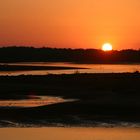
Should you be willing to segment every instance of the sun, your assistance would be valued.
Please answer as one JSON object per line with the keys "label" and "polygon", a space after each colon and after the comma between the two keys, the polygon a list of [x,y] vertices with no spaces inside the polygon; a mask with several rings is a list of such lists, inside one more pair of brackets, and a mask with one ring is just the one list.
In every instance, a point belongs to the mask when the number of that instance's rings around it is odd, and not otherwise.
{"label": "sun", "polygon": [[104,45],[103,43],[102,50],[105,51],[111,51],[113,49],[111,44],[109,43],[105,43]]}

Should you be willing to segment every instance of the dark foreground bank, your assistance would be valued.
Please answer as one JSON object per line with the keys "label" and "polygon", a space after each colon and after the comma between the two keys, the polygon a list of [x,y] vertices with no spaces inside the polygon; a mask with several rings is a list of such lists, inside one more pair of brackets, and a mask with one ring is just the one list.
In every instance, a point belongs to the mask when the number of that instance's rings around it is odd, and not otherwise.
{"label": "dark foreground bank", "polygon": [[95,125],[99,122],[106,123],[114,123],[118,124],[121,122],[125,122],[139,124],[140,122],[140,101],[140,73],[124,73],[120,74],[81,74],[59,75],[33,76],[0,76],[0,99],[23,99],[27,95],[42,95],[61,96],[64,98],[77,99],[76,101],[70,102],[61,103],[52,105],[30,108],[0,108],[0,122],[2,126],[6,126],[10,122],[20,123],[28,125],[52,125],[56,124],[73,125]]}

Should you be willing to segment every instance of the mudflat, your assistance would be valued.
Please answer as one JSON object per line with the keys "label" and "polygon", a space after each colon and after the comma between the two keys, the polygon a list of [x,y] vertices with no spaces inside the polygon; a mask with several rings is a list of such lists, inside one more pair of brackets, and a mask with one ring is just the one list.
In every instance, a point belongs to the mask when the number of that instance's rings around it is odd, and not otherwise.
{"label": "mudflat", "polygon": [[0,100],[14,99],[18,100],[24,98],[28,95],[44,95],[51,96],[62,97],[66,99],[75,99],[75,101],[61,103],[50,105],[37,107],[25,108],[18,108],[0,107],[0,116],[1,124],[5,125],[7,121],[3,122],[1,120],[6,120],[14,122],[29,124],[49,125],[53,126],[56,124],[61,124],[77,126],[82,125],[92,125],[96,126],[98,123],[96,122],[109,123],[113,123],[120,124],[120,122],[124,122],[140,124],[140,111],[139,113],[140,106],[140,101],[139,103],[140,95],[140,85],[139,87],[140,79],[140,73],[121,73],[115,74],[69,74],[57,75],[35,76],[30,75],[26,76],[23,75],[19,76],[0,76]]}

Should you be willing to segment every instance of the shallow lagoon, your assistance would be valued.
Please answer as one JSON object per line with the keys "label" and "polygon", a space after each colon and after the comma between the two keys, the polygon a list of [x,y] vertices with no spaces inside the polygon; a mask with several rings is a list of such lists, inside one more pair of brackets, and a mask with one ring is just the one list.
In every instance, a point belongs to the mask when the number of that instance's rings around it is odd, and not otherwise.
{"label": "shallow lagoon", "polygon": [[[140,71],[140,65],[138,64],[84,64],[66,63],[53,63],[41,62],[37,62],[35,63],[31,62],[29,63],[5,63],[9,65],[10,65],[33,66],[54,66],[59,67],[57,66],[66,67],[75,67],[78,69],[58,70],[32,70],[14,71],[0,71],[0,75],[38,75],[55,74],[64,74],[79,73],[118,73],[131,72]],[[79,69],[81,68],[87,68],[85,69]],[[3,64],[2,62],[1,64]]]}

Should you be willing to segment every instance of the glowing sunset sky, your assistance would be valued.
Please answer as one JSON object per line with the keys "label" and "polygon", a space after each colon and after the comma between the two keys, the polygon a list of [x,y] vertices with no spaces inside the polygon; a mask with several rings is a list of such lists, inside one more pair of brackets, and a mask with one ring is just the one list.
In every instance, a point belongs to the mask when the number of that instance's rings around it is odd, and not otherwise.
{"label": "glowing sunset sky", "polygon": [[60,47],[83,48],[100,48],[103,43],[108,42],[112,44],[115,49],[122,49],[131,48],[136,49],[140,48],[140,0],[0,0],[0,46],[15,45],[31,45],[41,47],[39,46]]}

